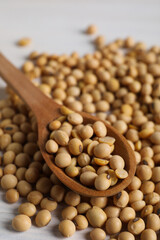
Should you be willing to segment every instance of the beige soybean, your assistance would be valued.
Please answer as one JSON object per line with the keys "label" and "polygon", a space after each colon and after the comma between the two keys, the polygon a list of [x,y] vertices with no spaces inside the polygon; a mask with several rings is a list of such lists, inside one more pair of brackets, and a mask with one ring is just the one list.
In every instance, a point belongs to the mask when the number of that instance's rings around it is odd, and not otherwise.
{"label": "beige soybean", "polygon": [[124,134],[127,130],[127,125],[123,120],[119,120],[117,121],[113,124],[113,128],[114,127],[122,134]]}
{"label": "beige soybean", "polygon": [[129,197],[128,193],[124,190],[118,193],[118,194],[113,197],[113,202],[115,206],[122,208],[126,207],[129,201]]}
{"label": "beige soybean", "polygon": [[80,129],[79,133],[82,139],[90,139],[93,135],[93,128],[91,126],[87,125],[85,126],[84,126]]}
{"label": "beige soybean", "polygon": [[29,164],[29,168],[33,168],[31,167],[36,168],[41,172],[42,170],[42,163],[37,161],[34,161]]}
{"label": "beige soybean", "polygon": [[20,196],[25,197],[32,191],[32,185],[26,181],[24,180],[20,180],[17,185],[17,189],[20,195]]}
{"label": "beige soybean", "polygon": [[126,207],[122,209],[120,213],[120,216],[119,216],[122,222],[126,222],[130,221],[130,220],[135,218],[136,217],[136,213],[134,209],[130,207]]}
{"label": "beige soybean", "polygon": [[[95,34],[97,31],[97,26],[93,24],[91,25],[89,25],[86,31],[87,34]],[[100,240],[101,240],[101,239],[100,238]]]}
{"label": "beige soybean", "polygon": [[33,132],[32,132],[28,134],[27,137],[27,141],[30,142],[37,142],[38,138],[37,140],[37,134]]}
{"label": "beige soybean", "polygon": [[160,229],[160,219],[158,215],[153,213],[147,216],[147,218],[146,227],[151,229],[155,231],[159,231]]}
{"label": "beige soybean", "polygon": [[80,114],[76,113],[70,113],[67,118],[69,122],[73,125],[77,125],[82,124],[83,120],[83,118]]}
{"label": "beige soybean", "polygon": [[81,230],[86,229],[88,226],[88,222],[85,216],[81,215],[78,215],[74,217],[74,220],[73,220],[76,227],[76,229]]}
{"label": "beige soybean", "polygon": [[108,202],[108,198],[106,197],[91,197],[90,200],[90,204],[91,202],[92,206],[97,206],[103,209],[104,208],[105,208]]}
{"label": "beige soybean", "polygon": [[95,179],[95,180],[94,184],[96,189],[99,190],[107,190],[111,185],[111,178],[109,174],[101,173],[103,174],[99,174]]}
{"label": "beige soybean", "polygon": [[63,209],[61,215],[62,213],[62,218],[65,219],[72,220],[76,217],[78,213],[77,214],[77,209],[76,208],[72,206],[69,206]]}
{"label": "beige soybean", "polygon": [[68,176],[73,178],[79,175],[79,171],[78,167],[76,167],[70,164],[67,168],[66,166],[65,172]]}
{"label": "beige soybean", "polygon": [[16,216],[15,216],[12,221],[12,226],[14,229],[15,230],[19,232],[23,232],[28,230],[31,226],[31,221],[29,217],[23,214],[21,214]]}
{"label": "beige soybean", "polygon": [[148,240],[152,239],[153,240],[157,240],[157,236],[155,232],[156,231],[154,231],[151,229],[145,229],[141,234],[141,238],[139,239],[144,240]]}
{"label": "beige soybean", "polygon": [[5,165],[13,163],[16,155],[15,154],[13,151],[8,151],[4,153],[3,158],[3,164]]}
{"label": "beige soybean", "polygon": [[53,140],[51,139],[47,141],[45,147],[47,152],[51,154],[54,153],[56,153],[58,150],[58,144]]}
{"label": "beige soybean", "polygon": [[2,112],[2,116],[5,120],[5,118],[12,118],[15,114],[15,113],[14,109],[13,109],[9,107],[5,107],[4,109],[3,107],[1,114]]}
{"label": "beige soybean", "polygon": [[[83,140],[83,151],[86,152],[87,152],[88,145],[93,142],[91,139],[87,139]],[[96,142],[98,143],[97,140]]]}
{"label": "beige soybean", "polygon": [[52,186],[52,184],[49,178],[45,177],[43,177],[39,178],[39,179],[36,183],[36,190],[37,190],[43,194],[45,194],[49,193],[50,190]]}
{"label": "beige soybean", "polygon": [[70,140],[68,146],[70,153],[74,155],[78,155],[82,153],[83,149],[83,145],[81,141],[82,140],[76,139],[78,138],[74,138]]}
{"label": "beige soybean", "polygon": [[55,120],[51,122],[50,121],[49,128],[51,131],[59,129],[61,125],[61,122],[59,120]]}
{"label": "beige soybean", "polygon": [[104,210],[104,211],[106,214],[108,218],[115,217],[119,217],[121,209],[115,206],[107,206]]}
{"label": "beige soybean", "polygon": [[92,206],[88,203],[86,202],[82,202],[77,205],[77,210],[79,214],[85,214],[91,207]]}
{"label": "beige soybean", "polygon": [[35,168],[28,168],[25,172],[25,179],[28,180],[26,181],[30,183],[34,183],[38,180],[40,173],[39,175],[39,170]]}
{"label": "beige soybean", "polygon": [[40,151],[38,151],[34,154],[33,159],[33,160],[37,162],[38,160],[38,162],[42,162],[43,160],[43,159],[42,155]]}
{"label": "beige soybean", "polygon": [[12,135],[18,131],[19,129],[17,125],[13,124],[9,124],[4,127],[4,132],[6,133],[10,133],[8,134]]}
{"label": "beige soybean", "polygon": [[59,185],[55,185],[51,188],[50,192],[50,196],[57,202],[62,202],[63,198],[64,198],[65,194],[66,191],[64,187]]}
{"label": "beige soybean", "polygon": [[72,131],[73,133],[72,126],[66,125],[64,125],[59,129],[65,132],[68,136],[71,136]]}
{"label": "beige soybean", "polygon": [[68,191],[66,194],[64,199],[65,203],[71,206],[75,206],[74,207],[78,205],[80,203],[81,197],[79,194],[72,191]]}
{"label": "beige soybean", "polygon": [[27,155],[32,156],[37,152],[38,148],[37,144],[33,142],[29,142],[24,145],[24,150],[23,148],[24,153],[29,154]]}
{"label": "beige soybean", "polygon": [[126,134],[126,138],[134,143],[135,141],[136,143],[139,139],[138,131],[134,129],[129,129]]}
{"label": "beige soybean", "polygon": [[108,173],[109,167],[107,166],[102,166],[98,168],[97,173],[98,175],[104,173]]}
{"label": "beige soybean", "polygon": [[10,189],[6,191],[5,197],[8,203],[14,203],[18,201],[19,199],[19,194],[17,190],[15,189]]}
{"label": "beige soybean", "polygon": [[145,228],[145,224],[142,218],[135,218],[131,220],[130,220],[128,224],[128,231],[132,233],[134,235],[139,235]]}
{"label": "beige soybean", "polygon": [[145,180],[150,180],[152,176],[152,171],[150,167],[146,165],[140,165],[137,167],[136,174],[140,179],[140,180],[144,181]]}
{"label": "beige soybean", "polygon": [[71,163],[71,156],[67,153],[58,153],[55,158],[55,162],[58,167],[63,168],[64,168],[70,165]]}
{"label": "beige soybean", "polygon": [[141,214],[142,219],[143,218],[149,215],[153,212],[153,206],[151,205],[147,205],[142,209]]}
{"label": "beige soybean", "polygon": [[146,204],[144,200],[138,200],[140,201],[136,201],[132,203],[131,202],[131,206],[135,211],[139,211],[142,210],[145,206]]}
{"label": "beige soybean", "polygon": [[94,172],[95,174],[96,171],[94,167],[90,165],[85,165],[87,166],[81,167],[83,168],[79,167],[80,171],[80,175],[81,174],[85,172]]}
{"label": "beige soybean", "polygon": [[15,152],[16,155],[22,152],[23,152],[23,148],[22,144],[18,143],[14,142],[16,143],[12,142],[14,143],[10,143],[7,147],[7,151],[11,151]]}
{"label": "beige soybean", "polygon": [[128,172],[124,169],[116,169],[115,172],[116,176],[120,179],[124,179],[128,177]]}
{"label": "beige soybean", "polygon": [[25,180],[25,173],[27,169],[28,168],[22,167],[21,167],[17,169],[16,174],[15,174],[18,180],[18,181],[23,180]]}
{"label": "beige soybean", "polygon": [[160,201],[160,197],[158,193],[154,192],[153,192],[151,193],[150,193],[146,195],[145,196],[145,202],[148,204],[154,205]]}
{"label": "beige soybean", "polygon": [[46,209],[51,212],[52,211],[54,211],[57,207],[57,202],[47,198],[43,198],[41,202],[40,201],[40,206],[42,209]]}
{"label": "beige soybean", "polygon": [[107,133],[107,129],[104,123],[100,121],[96,121],[93,125],[93,129],[95,134],[96,134],[97,137],[105,137]]}
{"label": "beige soybean", "polygon": [[36,190],[32,191],[27,195],[27,200],[35,205],[38,205],[41,201],[43,197],[42,193],[38,191],[34,191]]}
{"label": "beige soybean", "polygon": [[95,228],[98,227],[102,227],[107,219],[107,216],[105,212],[100,208],[96,206],[93,206],[92,208],[87,211],[86,216],[91,226]]}
{"label": "beige soybean", "polygon": [[89,165],[90,161],[91,160],[89,155],[85,153],[81,153],[78,157],[77,159],[79,166],[83,167],[87,165]]}
{"label": "beige soybean", "polygon": [[16,172],[17,168],[16,168],[15,164],[9,164],[5,166],[3,170],[4,175],[9,174],[13,174],[13,176]]}
{"label": "beige soybean", "polygon": [[155,188],[155,184],[151,181],[144,181],[142,184],[140,189],[143,193],[144,194],[148,194],[153,192]]}
{"label": "beige soybean", "polygon": [[[135,151],[134,152],[136,160],[136,164],[138,165],[141,161],[141,156],[139,152]],[[135,149],[131,146],[133,150]],[[134,145],[133,144],[133,146],[134,146]]]}
{"label": "beige soybean", "polygon": [[59,153],[66,152],[64,153],[69,153],[68,148],[66,147],[59,147],[57,153],[57,154]]}
{"label": "beige soybean", "polygon": [[32,131],[31,124],[28,122],[24,122],[26,123],[22,123],[20,126],[20,128],[22,132],[27,134]]}
{"label": "beige soybean", "polygon": [[150,139],[153,144],[158,144],[156,145],[160,144],[160,132],[154,132],[150,137]]}
{"label": "beige soybean", "polygon": [[13,188],[15,188],[17,184],[17,182],[18,182],[16,177],[14,175],[10,174],[5,174],[7,175],[2,176],[1,181],[1,187],[6,190]]}
{"label": "beige soybean", "polygon": [[155,166],[155,163],[153,159],[148,157],[144,157],[143,159],[142,157],[141,163],[145,165],[147,165],[152,168]]}
{"label": "beige soybean", "polygon": [[108,144],[102,143],[98,143],[100,144],[97,144],[94,148],[93,152],[95,156],[101,158],[105,158],[109,156],[111,152],[111,148]]}
{"label": "beige soybean", "polygon": [[51,220],[51,214],[48,210],[44,209],[45,210],[40,210],[37,214],[35,218],[35,222],[38,227],[43,227],[47,225],[48,225]]}
{"label": "beige soybean", "polygon": [[156,168],[155,166],[152,170],[152,181],[156,183],[160,181],[160,168],[158,165]]}
{"label": "beige soybean", "polygon": [[56,142],[60,145],[62,146],[66,146],[67,145],[69,141],[69,137],[68,137],[67,133],[61,130],[57,130],[53,132],[53,137]]}
{"label": "beige soybean", "polygon": [[[63,115],[68,115],[72,113],[73,113],[73,111],[65,106],[61,106],[61,109],[60,110]],[[63,117],[63,116],[62,115],[62,117]],[[66,117],[65,118],[66,120]]]}
{"label": "beige soybean", "polygon": [[19,44],[17,45],[24,47],[22,46],[27,46],[31,44],[32,40],[29,38],[25,37],[25,38],[20,39],[17,44]]}
{"label": "beige soybean", "polygon": [[[1,121],[0,126],[2,129],[6,127],[8,124],[12,124],[12,122],[10,118],[4,119],[2,119],[2,114],[1,112],[1,118],[2,120]],[[1,130],[1,137],[3,135],[4,131],[2,132]]]}
{"label": "beige soybean", "polygon": [[80,181],[83,185],[88,186],[94,186],[95,178],[96,180],[97,174],[95,172],[89,171],[85,171],[87,172],[83,172],[80,176]]}
{"label": "beige soybean", "polygon": [[143,193],[139,190],[133,190],[135,191],[131,191],[129,194],[129,202],[132,203],[136,201],[142,200],[143,198]]}
{"label": "beige soybean", "polygon": [[140,153],[142,158],[148,157],[151,158],[153,157],[153,152],[152,148],[148,146],[144,146],[141,150]]}
{"label": "beige soybean", "polygon": [[116,217],[112,217],[110,218],[106,221],[105,228],[107,233],[111,235],[120,232],[120,231],[122,227],[122,223],[120,219]]}
{"label": "beige soybean", "polygon": [[135,238],[133,234],[129,232],[125,231],[123,232],[121,232],[118,236],[118,240],[135,240]]}
{"label": "beige soybean", "polygon": [[115,155],[111,157],[109,162],[110,166],[113,170],[119,169],[123,169],[125,165],[125,163],[122,157],[118,155]]}
{"label": "beige soybean", "polygon": [[69,237],[73,235],[75,233],[76,229],[75,225],[74,224],[71,220],[66,220],[68,219],[61,221],[59,225],[59,230],[61,234],[65,237]]}
{"label": "beige soybean", "polygon": [[24,114],[18,113],[20,114],[16,114],[13,118],[13,123],[18,124],[16,125],[20,125],[20,124],[25,122],[26,120],[26,116]]}
{"label": "beige soybean", "polygon": [[102,143],[106,143],[111,146],[115,143],[115,138],[107,136],[105,137],[99,138],[98,141]]}
{"label": "beige soybean", "polygon": [[92,161],[92,163],[97,165],[100,166],[104,166],[110,162],[106,159],[103,159],[95,157],[94,157]]}
{"label": "beige soybean", "polygon": [[44,164],[43,165],[42,170],[44,174],[48,177],[50,177],[50,176],[52,173],[51,169],[48,167],[47,163],[46,163]]}
{"label": "beige soybean", "polygon": [[27,217],[32,217],[36,212],[36,208],[34,204],[27,202],[25,203],[23,203],[19,206],[18,211],[21,215],[22,214],[29,216]]}
{"label": "beige soybean", "polygon": [[17,155],[15,159],[15,163],[17,167],[27,167],[31,161],[30,156],[26,153],[21,153],[17,154]]}
{"label": "beige soybean", "polygon": [[0,138],[0,149],[3,150],[7,148],[8,150],[8,151],[12,149],[8,149],[8,147],[11,143],[11,136],[10,135],[6,133],[6,134],[1,135]]}
{"label": "beige soybean", "polygon": [[91,157],[93,154],[93,153],[95,146],[96,146],[100,143],[99,142],[95,140],[93,142],[90,138],[90,141],[87,141],[87,147],[86,145],[87,151],[87,152]]}
{"label": "beige soybean", "polygon": [[91,240],[105,240],[106,238],[106,234],[104,230],[100,228],[95,228],[90,232],[90,236]]}

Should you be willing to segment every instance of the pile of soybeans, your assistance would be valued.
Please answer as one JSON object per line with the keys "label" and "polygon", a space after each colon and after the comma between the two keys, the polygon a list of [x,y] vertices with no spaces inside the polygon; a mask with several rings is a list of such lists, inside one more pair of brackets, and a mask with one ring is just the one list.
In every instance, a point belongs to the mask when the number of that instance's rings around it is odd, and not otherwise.
{"label": "pile of soybeans", "polygon": [[[90,233],[91,240],[105,240],[108,234],[112,240],[157,240],[160,229],[160,46],[154,46],[148,49],[143,42],[136,42],[130,37],[124,39],[118,39],[106,45],[104,36],[97,36],[94,42],[96,49],[92,54],[86,54],[81,58],[76,51],[69,55],[61,55],[33,52],[28,56],[28,60],[22,65],[22,70],[28,78],[28,81],[32,81],[42,92],[59,103],[74,111],[83,111],[95,115],[115,128],[126,137],[135,154],[137,167],[135,176],[128,187],[113,197],[104,197],[88,198],[73,192],[65,187],[49,169],[40,152],[37,141],[37,125],[35,117],[31,111],[13,91],[7,86],[8,98],[0,101],[0,149],[3,153],[0,159],[0,187],[5,190],[5,198],[8,203],[16,203],[20,197],[25,198],[26,202],[21,204],[18,209],[18,215],[13,218],[12,225],[15,230],[21,232],[29,229],[33,220],[38,227],[45,227],[51,220],[51,214],[63,201],[63,208],[59,225],[59,230],[63,236],[70,237],[77,231],[85,229],[89,226],[93,228]],[[86,168],[84,172],[93,173],[94,169],[88,168],[80,158],[76,174],[82,174],[82,168]],[[107,175],[109,169],[107,165],[99,167],[100,171],[95,175],[103,174]],[[74,160],[69,159],[69,163],[66,167],[75,167],[79,153]],[[87,34],[95,34],[96,26],[92,25],[87,28]]]}

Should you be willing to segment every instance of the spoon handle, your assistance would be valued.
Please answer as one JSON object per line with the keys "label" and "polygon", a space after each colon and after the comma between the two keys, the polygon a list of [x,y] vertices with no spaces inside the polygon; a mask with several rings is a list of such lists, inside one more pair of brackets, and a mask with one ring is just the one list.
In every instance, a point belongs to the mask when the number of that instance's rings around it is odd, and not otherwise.
{"label": "spoon handle", "polygon": [[[40,111],[47,114],[49,110],[50,112],[51,99],[50,99],[46,96],[36,87],[34,85],[25,75],[14,66],[0,53],[0,76],[4,79],[6,83],[10,85],[10,86],[24,101],[31,109],[35,114],[37,117],[40,115]],[[59,105],[52,101],[52,111],[53,111],[55,105],[55,110]]]}

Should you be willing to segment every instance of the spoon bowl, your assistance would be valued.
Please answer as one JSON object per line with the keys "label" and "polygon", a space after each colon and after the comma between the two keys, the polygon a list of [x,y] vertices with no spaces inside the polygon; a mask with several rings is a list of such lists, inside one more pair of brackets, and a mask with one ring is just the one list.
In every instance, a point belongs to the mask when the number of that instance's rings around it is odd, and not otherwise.
{"label": "spoon bowl", "polygon": [[[130,183],[135,173],[136,169],[136,165],[135,156],[133,151],[125,138],[115,129],[111,126],[105,122],[104,123],[106,126],[108,135],[116,139],[115,143],[115,147],[114,154],[118,154],[124,159],[125,163],[125,168],[128,173],[128,177],[123,180],[107,190],[101,191],[86,187],[75,180],[66,175],[64,171],[55,165],[53,159],[53,155],[48,154],[45,149],[45,145],[48,139],[49,135],[48,124],[52,121],[56,119],[61,116],[60,110],[61,106],[46,96],[36,87],[29,80],[24,74],[15,67],[0,53],[0,75],[13,89],[24,101],[28,105],[35,115],[37,120],[38,128],[38,144],[43,157],[49,167],[62,183],[72,190],[82,195],[89,197],[95,197],[112,196],[116,194],[126,188]],[[98,120],[104,122],[98,118],[91,115],[83,112],[78,112],[83,116],[84,124],[93,123]]]}

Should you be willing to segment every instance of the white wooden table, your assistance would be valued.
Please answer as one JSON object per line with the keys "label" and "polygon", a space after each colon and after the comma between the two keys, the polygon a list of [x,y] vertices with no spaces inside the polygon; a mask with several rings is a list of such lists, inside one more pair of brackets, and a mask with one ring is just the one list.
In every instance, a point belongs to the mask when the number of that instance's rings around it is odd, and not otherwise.
{"label": "white wooden table", "polygon": [[[26,0],[0,0],[0,50],[16,65],[20,67],[27,55],[33,50],[37,50],[41,52],[58,53],[70,53],[76,50],[81,54],[92,51],[92,45],[90,44],[92,37],[86,36],[83,32],[88,25],[94,23],[99,27],[99,34],[105,34],[107,41],[120,37],[126,37],[130,35],[134,37],[137,41],[145,41],[147,45],[160,44],[160,0],[136,0],[132,1],[128,0],[82,0],[78,1],[72,0],[34,0],[30,1]],[[63,239],[57,230],[60,217],[60,211],[56,210],[53,214],[52,220],[48,226],[43,228],[39,229],[34,226],[27,232],[23,233],[18,233],[12,230],[11,225],[11,220],[17,212],[17,204],[9,205],[4,200],[4,193],[0,188],[0,240],[45,240]],[[16,41],[25,36],[33,38],[33,44],[25,48],[17,48]],[[77,231],[75,235],[69,239],[89,239],[89,228],[85,231]],[[4,98],[4,88],[5,84],[0,79],[0,98]]]}

